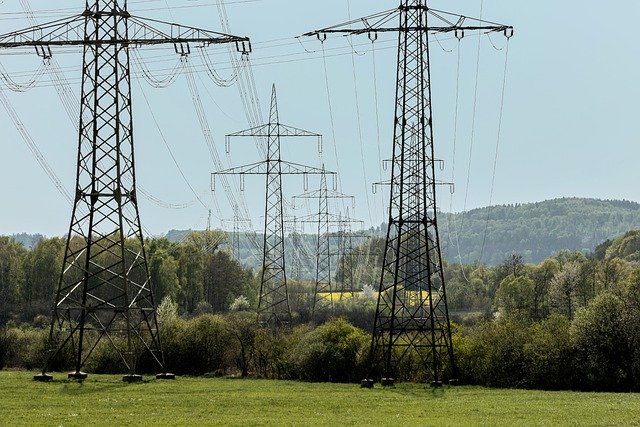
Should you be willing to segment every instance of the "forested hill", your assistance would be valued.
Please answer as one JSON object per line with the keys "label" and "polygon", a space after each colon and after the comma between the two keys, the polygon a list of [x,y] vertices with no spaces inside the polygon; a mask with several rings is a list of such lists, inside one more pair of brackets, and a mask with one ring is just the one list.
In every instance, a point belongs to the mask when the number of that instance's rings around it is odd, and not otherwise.
{"label": "forested hill", "polygon": [[439,219],[441,239],[444,254],[450,262],[458,262],[460,256],[464,263],[479,262],[494,265],[500,263],[504,258],[514,252],[523,255],[525,261],[537,263],[554,253],[564,249],[591,252],[598,244],[633,229],[640,229],[640,204],[628,201],[587,199],[581,198],[563,198],[534,203],[498,206],[476,209],[465,213],[453,214],[442,213]]}

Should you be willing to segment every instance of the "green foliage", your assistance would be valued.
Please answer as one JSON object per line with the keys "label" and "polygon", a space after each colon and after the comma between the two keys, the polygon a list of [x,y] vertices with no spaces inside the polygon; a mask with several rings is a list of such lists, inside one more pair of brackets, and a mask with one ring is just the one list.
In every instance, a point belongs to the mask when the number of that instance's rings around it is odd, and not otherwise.
{"label": "green foliage", "polygon": [[112,337],[112,341],[105,339],[99,341],[86,365],[86,370],[93,373],[104,374],[108,374],[129,373],[121,356],[118,352],[117,348],[121,349],[126,348],[126,342],[124,337]]}
{"label": "green foliage", "polygon": [[304,380],[317,381],[352,382],[361,379],[363,375],[360,364],[365,344],[369,341],[363,331],[352,326],[345,319],[336,319],[316,328],[304,336],[295,348],[295,360],[298,370],[299,377]]}
{"label": "green foliage", "polygon": [[22,260],[26,252],[25,248],[20,244],[8,237],[0,236],[0,325],[4,324],[9,316],[11,305],[15,303],[19,296],[19,291],[24,275],[22,267]]}
{"label": "green foliage", "polygon": [[502,280],[496,293],[494,304],[498,312],[507,315],[511,315],[521,313],[528,316],[533,303],[535,287],[533,280],[527,277],[510,275]]}
{"label": "green foliage", "polygon": [[251,306],[249,301],[248,298],[243,295],[239,295],[236,299],[235,298],[229,307],[229,310],[233,312],[239,312],[246,311],[250,310]]}
{"label": "green foliage", "polygon": [[25,327],[9,327],[4,331],[5,355],[5,366],[14,368],[31,369],[41,368],[44,364],[45,351],[48,338],[48,330]]}
{"label": "green foliage", "polygon": [[206,302],[210,304],[214,312],[226,311],[235,298],[250,290],[250,286],[246,286],[251,282],[251,277],[236,260],[232,259],[228,252],[220,251],[206,257],[205,262],[204,285],[204,295]]}
{"label": "green foliage", "polygon": [[247,377],[256,354],[256,337],[259,329],[256,320],[256,314],[249,312],[235,311],[228,316],[229,328],[231,339],[230,348],[231,356],[236,368],[240,370],[242,377]]}
{"label": "green foliage", "polygon": [[[640,205],[634,202],[575,198],[563,198],[535,203],[496,206],[477,209],[464,213],[447,215],[447,221],[464,224],[464,230],[457,235],[457,245],[444,246],[444,255],[450,260],[457,260],[459,249],[463,263],[470,263],[478,261],[492,265],[497,265],[506,257],[515,252],[522,255],[525,262],[539,263],[556,252],[563,250],[590,252],[600,243],[637,227],[640,222]],[[441,242],[456,241],[448,236],[448,227],[441,227]]]}
{"label": "green foliage", "polygon": [[169,370],[177,374],[200,375],[208,373],[224,372],[227,366],[228,352],[228,345],[230,338],[229,325],[225,318],[219,315],[206,314],[187,320],[178,318],[166,319],[162,322],[162,339],[166,363]]}
{"label": "green foliage", "polygon": [[569,332],[570,322],[562,315],[553,315],[543,321],[530,324],[523,316],[505,316],[495,321],[484,323],[463,334],[461,339],[457,339],[456,351],[462,381],[496,387],[515,387],[557,389],[564,389],[575,386],[574,360]]}
{"label": "green foliage", "polygon": [[627,308],[622,299],[610,292],[604,292],[599,295],[585,308],[579,310],[571,327],[571,338],[577,354],[577,365],[582,373],[583,387],[592,388],[599,390],[627,390],[638,387],[633,368],[634,361],[640,353],[640,349],[634,347],[627,321],[628,317]]}
{"label": "green foliage", "polygon": [[605,259],[610,259],[615,258],[624,259],[628,261],[640,261],[640,230],[634,230],[628,232],[621,236],[609,242],[608,246],[605,253]]}
{"label": "green foliage", "polygon": [[463,348],[458,349],[458,360],[461,378],[465,382],[476,383],[494,387],[522,387],[526,385],[528,360],[528,355],[524,347],[531,341],[531,337],[527,321],[520,316],[505,316],[497,321],[481,324],[465,337],[467,341]]}
{"label": "green foliage", "polygon": [[525,350],[528,354],[528,361],[526,387],[551,390],[558,389],[570,389],[577,384],[576,368],[574,358],[575,353],[571,345],[569,329],[571,324],[565,316],[553,314],[544,320],[529,326],[530,342],[525,345]]}
{"label": "green foliage", "polygon": [[153,287],[154,295],[157,301],[161,301],[163,298],[168,297],[175,301],[178,296],[180,288],[180,281],[178,275],[179,263],[169,252],[167,248],[161,246],[168,246],[168,241],[160,239],[156,242],[152,241],[149,252],[149,269]]}

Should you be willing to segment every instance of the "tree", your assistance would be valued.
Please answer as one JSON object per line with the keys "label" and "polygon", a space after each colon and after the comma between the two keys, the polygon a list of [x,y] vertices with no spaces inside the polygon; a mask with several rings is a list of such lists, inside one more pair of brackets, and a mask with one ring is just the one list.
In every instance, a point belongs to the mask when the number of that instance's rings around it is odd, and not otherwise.
{"label": "tree", "polygon": [[24,320],[30,320],[37,315],[49,315],[52,306],[62,267],[63,254],[65,243],[62,238],[53,238],[40,241],[32,250],[25,255],[23,263],[24,275],[24,280],[20,288],[20,297],[22,304],[22,316]]}
{"label": "tree", "polygon": [[227,319],[232,339],[234,351],[233,352],[233,358],[237,367],[240,369],[242,377],[247,377],[249,372],[249,368],[256,354],[255,341],[258,328],[255,313],[247,312],[235,312],[228,315]]}
{"label": "tree", "polygon": [[558,262],[549,258],[544,261],[532,269],[531,276],[533,283],[533,297],[531,309],[531,316],[534,321],[540,320],[546,317],[549,311],[548,291],[552,281],[559,268]]}
{"label": "tree", "polygon": [[204,258],[205,263],[203,276],[205,301],[210,304],[214,312],[220,312],[228,310],[230,304],[237,297],[245,293],[246,289],[246,284],[250,281],[249,276],[242,267],[236,260],[232,259],[229,253],[224,251],[218,251],[213,254],[207,254]]}
{"label": "tree", "polygon": [[510,315],[520,313],[525,314],[528,318],[532,310],[534,297],[534,290],[535,286],[533,281],[529,277],[523,276],[517,276],[511,275],[503,279],[496,293],[494,304],[496,309],[502,314]]}
{"label": "tree", "polygon": [[579,306],[577,295],[580,283],[580,266],[575,260],[564,264],[551,282],[549,290],[549,303],[552,311],[563,315],[569,319],[573,319],[575,311]]}
{"label": "tree", "polygon": [[20,244],[16,242],[12,238],[0,236],[0,326],[6,322],[12,308],[17,301],[21,284],[23,281],[23,270],[22,266],[23,260],[26,254],[26,249]]}
{"label": "tree", "polygon": [[154,289],[154,296],[156,301],[160,301],[167,296],[176,301],[180,290],[180,283],[178,275],[179,263],[165,248],[155,248],[149,251],[149,269],[151,277],[151,281]]}

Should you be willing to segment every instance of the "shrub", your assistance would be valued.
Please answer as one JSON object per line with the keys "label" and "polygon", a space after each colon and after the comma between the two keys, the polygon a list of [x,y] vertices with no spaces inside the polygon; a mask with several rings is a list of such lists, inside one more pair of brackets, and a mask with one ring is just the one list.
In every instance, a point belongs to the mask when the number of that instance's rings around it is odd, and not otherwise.
{"label": "shrub", "polygon": [[255,360],[254,364],[256,374],[261,377],[279,379],[294,379],[299,378],[299,371],[296,359],[298,347],[303,339],[311,330],[310,326],[300,325],[292,329],[286,328],[280,329],[276,332],[265,328],[261,328],[257,330],[255,338]]}
{"label": "shrub", "polygon": [[295,349],[295,360],[299,378],[312,381],[326,381],[345,382],[361,380],[362,375],[360,364],[361,358],[364,353],[364,348],[368,341],[366,334],[361,330],[351,325],[344,319],[340,318],[329,322],[307,333],[298,344]]}
{"label": "shrub", "polygon": [[585,308],[578,310],[570,330],[572,343],[576,352],[576,359],[583,381],[582,388],[602,390],[630,390],[634,384],[633,371],[634,353],[626,322],[625,304],[620,298],[613,294],[605,291],[599,295]]}
{"label": "shrub", "polygon": [[230,347],[231,357],[236,367],[241,373],[242,377],[248,376],[250,367],[256,354],[255,341],[258,328],[256,320],[256,314],[249,312],[236,312],[228,315],[230,338]]}
{"label": "shrub", "polygon": [[205,314],[197,317],[186,322],[183,330],[177,338],[180,343],[174,341],[172,345],[177,345],[179,349],[179,359],[173,361],[172,366],[176,373],[195,375],[200,375],[217,371],[224,371],[227,367],[227,347],[230,337],[227,323],[224,317],[217,315]]}
{"label": "shrub", "polygon": [[485,323],[471,329],[464,339],[465,343],[462,347],[456,349],[460,379],[465,382],[495,387],[521,387],[526,384],[527,372],[530,362],[525,346],[531,339],[531,333],[525,320],[517,316],[503,316],[497,320]]}
{"label": "shrub", "polygon": [[99,341],[87,362],[87,371],[98,374],[117,374],[127,372],[126,366],[117,350],[114,346],[114,344],[120,349],[125,349],[127,348],[125,340],[123,337],[112,337],[113,343],[105,337]]}

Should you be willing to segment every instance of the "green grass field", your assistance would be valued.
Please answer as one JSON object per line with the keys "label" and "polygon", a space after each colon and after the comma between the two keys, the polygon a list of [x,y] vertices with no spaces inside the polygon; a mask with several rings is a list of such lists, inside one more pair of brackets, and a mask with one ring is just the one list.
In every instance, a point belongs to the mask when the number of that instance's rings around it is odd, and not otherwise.
{"label": "green grass field", "polygon": [[355,425],[634,425],[640,425],[640,394],[585,393],[487,389],[478,387],[459,387],[434,390],[421,385],[401,384],[391,389],[362,389],[356,385],[244,379],[179,378],[174,381],[158,381],[154,379],[137,384],[124,384],[119,376],[92,375],[82,383],[66,381],[66,375],[57,374],[53,383],[39,383],[32,380],[32,372],[0,372],[0,425],[178,425]]}

